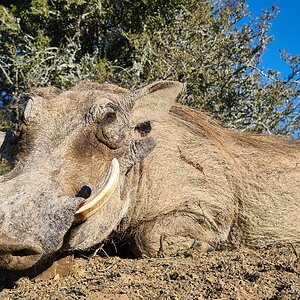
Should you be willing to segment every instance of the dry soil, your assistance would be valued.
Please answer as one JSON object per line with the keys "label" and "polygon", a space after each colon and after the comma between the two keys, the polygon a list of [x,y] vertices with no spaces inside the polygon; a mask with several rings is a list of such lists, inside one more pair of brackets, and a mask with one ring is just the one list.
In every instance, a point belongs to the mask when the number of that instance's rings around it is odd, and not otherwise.
{"label": "dry soil", "polygon": [[56,266],[34,279],[23,277],[13,282],[5,278],[0,279],[0,300],[17,299],[109,299],[213,299],[300,299],[300,260],[297,251],[293,245],[283,247],[274,247],[269,249],[257,250],[242,249],[217,251],[205,254],[196,254],[192,252],[187,252],[172,258],[147,258],[139,259],[121,258],[116,256],[108,257],[93,255],[89,257],[65,258],[58,262]]}

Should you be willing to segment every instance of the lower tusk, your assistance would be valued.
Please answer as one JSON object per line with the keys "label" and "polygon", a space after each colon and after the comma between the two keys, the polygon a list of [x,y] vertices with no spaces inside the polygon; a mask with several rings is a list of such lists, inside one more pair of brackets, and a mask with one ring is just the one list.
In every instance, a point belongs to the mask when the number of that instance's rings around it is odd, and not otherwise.
{"label": "lower tusk", "polygon": [[75,217],[74,222],[76,224],[80,223],[86,220],[93,215],[100,209],[104,206],[104,205],[110,198],[116,189],[118,185],[120,169],[119,165],[118,160],[114,158],[111,163],[109,171],[107,176],[101,188],[92,196],[87,199],[83,202],[79,208],[75,213]]}

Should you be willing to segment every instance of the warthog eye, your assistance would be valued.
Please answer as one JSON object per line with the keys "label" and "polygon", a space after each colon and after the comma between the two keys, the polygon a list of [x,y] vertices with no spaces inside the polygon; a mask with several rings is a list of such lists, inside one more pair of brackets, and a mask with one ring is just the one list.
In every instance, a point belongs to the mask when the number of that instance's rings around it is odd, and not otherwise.
{"label": "warthog eye", "polygon": [[150,122],[151,121],[147,121],[140,123],[136,125],[135,130],[136,130],[140,133],[142,137],[146,136],[150,132],[152,128]]}

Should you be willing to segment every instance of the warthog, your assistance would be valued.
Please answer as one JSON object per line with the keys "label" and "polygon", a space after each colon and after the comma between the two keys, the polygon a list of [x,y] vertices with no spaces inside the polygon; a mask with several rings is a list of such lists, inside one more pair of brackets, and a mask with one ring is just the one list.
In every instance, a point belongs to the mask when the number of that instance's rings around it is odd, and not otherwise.
{"label": "warthog", "polygon": [[111,233],[125,235],[133,252],[138,256],[172,255],[190,248],[206,251],[227,244],[261,247],[278,243],[297,243],[300,239],[300,144],[271,136],[253,135],[228,131],[215,124],[204,113],[174,103],[183,86],[177,82],[164,81],[154,83],[134,92],[109,84],[83,83],[68,91],[61,93],[52,88],[36,90],[25,108],[23,121],[15,135],[7,134],[0,151],[14,166],[12,171],[0,178],[0,270],[23,270],[40,264],[58,252],[87,249],[106,240]]}

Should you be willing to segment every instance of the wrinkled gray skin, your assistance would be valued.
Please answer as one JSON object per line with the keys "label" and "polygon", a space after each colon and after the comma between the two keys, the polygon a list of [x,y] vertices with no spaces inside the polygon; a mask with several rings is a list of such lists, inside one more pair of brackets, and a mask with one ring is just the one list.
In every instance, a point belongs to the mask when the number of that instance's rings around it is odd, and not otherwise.
{"label": "wrinkled gray skin", "polygon": [[[101,85],[90,83],[81,84],[70,91],[58,93],[50,89],[38,90],[29,101],[24,112],[24,121],[15,137],[7,134],[0,153],[14,165],[14,170],[0,178],[0,269],[17,271],[26,269],[39,264],[59,251],[86,249],[103,241],[113,232],[126,233],[133,251],[139,256],[171,255],[185,249],[196,248],[205,251],[215,248],[224,241],[231,241],[237,245],[243,243],[254,247],[285,242],[298,242],[300,237],[299,213],[300,179],[299,165],[300,149],[299,145],[266,138],[250,137],[229,132],[208,121],[207,116],[174,104],[183,87],[179,82],[156,82],[134,93],[108,84]],[[72,227],[75,212],[84,199],[91,194],[82,187],[89,187],[92,193],[104,180],[112,158],[117,158],[121,167],[120,183],[111,199],[97,213],[81,224]]]}

